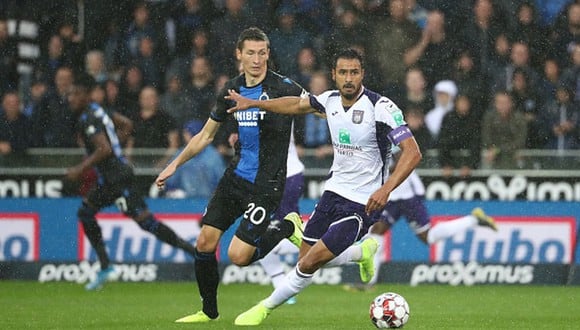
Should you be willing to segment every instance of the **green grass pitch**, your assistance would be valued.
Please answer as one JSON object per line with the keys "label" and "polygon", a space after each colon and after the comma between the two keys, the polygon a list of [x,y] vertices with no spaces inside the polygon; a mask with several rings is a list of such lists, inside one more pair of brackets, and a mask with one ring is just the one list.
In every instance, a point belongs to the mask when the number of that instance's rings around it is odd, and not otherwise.
{"label": "green grass pitch", "polygon": [[[284,305],[272,313],[258,329],[374,329],[369,319],[368,310],[371,300],[381,292],[393,291],[403,295],[409,302],[411,311],[410,320],[404,329],[580,329],[580,287],[538,286],[491,286],[457,287],[434,285],[412,287],[405,285],[385,285],[378,286],[373,292],[346,292],[340,286],[312,285],[299,295],[297,305]],[[200,305],[195,283],[110,283],[100,292],[85,292],[82,285],[66,283],[45,283],[10,281],[0,281],[0,329],[234,329],[233,321],[236,316],[267,295],[272,289],[268,286],[241,284],[220,286],[219,299],[221,316],[218,321],[197,325],[172,323],[175,319],[197,311]]]}

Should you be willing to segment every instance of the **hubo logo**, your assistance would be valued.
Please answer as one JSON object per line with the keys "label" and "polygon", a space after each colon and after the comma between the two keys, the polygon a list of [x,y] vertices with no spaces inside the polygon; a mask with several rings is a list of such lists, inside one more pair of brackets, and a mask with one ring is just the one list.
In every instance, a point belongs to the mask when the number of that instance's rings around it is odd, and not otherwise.
{"label": "hubo logo", "polygon": [[[191,261],[192,257],[182,250],[158,240],[151,234],[143,230],[132,220],[127,218],[120,214],[99,214],[97,218],[102,229],[104,239],[110,258],[122,262],[182,262]],[[199,220],[202,216],[198,214],[168,214],[164,215],[157,215],[158,219],[178,233],[190,243],[194,245],[200,231]],[[83,233],[82,228],[79,228],[79,260],[97,260],[96,255],[89,242]]]}
{"label": "hubo logo", "polygon": [[[85,283],[94,280],[101,267],[98,262],[91,265],[88,261],[84,261],[78,264],[60,264],[62,265],[48,264],[44,265],[39,272],[38,281],[42,283],[53,281],[59,282],[61,281],[79,283]],[[113,281],[136,282],[151,282],[157,280],[157,265],[153,264],[142,264],[138,265],[124,264],[117,264],[113,266],[115,270],[109,279]]]}
{"label": "hubo logo", "polygon": [[429,284],[435,283],[439,284],[462,285],[470,286],[476,284],[528,284],[532,282],[534,277],[534,267],[530,265],[481,265],[475,262],[470,262],[466,264],[458,262],[453,264],[429,265],[419,265],[414,268],[411,276],[410,285],[415,286],[426,283]]}
{"label": "hubo logo", "polygon": [[[563,264],[571,262],[574,245],[574,239],[576,235],[576,222],[574,217],[498,217],[494,217],[498,223],[498,232],[479,227],[454,236],[431,246],[431,261],[447,263],[472,260],[485,263],[512,263],[523,264],[550,263]],[[434,224],[448,217],[433,217]]]}
{"label": "hubo logo", "polygon": [[0,261],[37,261],[39,257],[39,215],[35,213],[0,213]]}
{"label": "hubo logo", "polygon": [[[222,281],[223,284],[241,283],[248,283],[265,285],[270,283],[270,277],[265,272],[261,266],[256,265],[241,267],[234,265],[229,265],[223,270]],[[334,285],[342,283],[342,268],[338,267],[330,267],[328,268],[323,268],[316,272],[313,277],[313,283],[318,284],[329,284]],[[287,272],[292,270],[290,266],[286,265],[285,271]]]}

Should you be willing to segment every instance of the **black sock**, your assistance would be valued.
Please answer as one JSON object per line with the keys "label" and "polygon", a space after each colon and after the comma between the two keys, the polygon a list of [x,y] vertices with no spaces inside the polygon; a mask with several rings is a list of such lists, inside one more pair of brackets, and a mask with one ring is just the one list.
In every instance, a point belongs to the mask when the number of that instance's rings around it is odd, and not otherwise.
{"label": "black sock", "polygon": [[262,258],[268,254],[281,240],[290,236],[294,233],[294,226],[292,222],[284,220],[278,221],[274,220],[270,225],[264,234],[260,238],[256,246],[256,250],[250,262],[254,262]]}
{"label": "black sock", "polygon": [[84,219],[82,222],[82,226],[85,234],[90,242],[98,257],[100,264],[101,270],[105,269],[109,267],[109,259],[103,239],[101,229],[97,222],[95,218],[91,219]]}
{"label": "black sock", "polygon": [[195,274],[197,283],[203,306],[202,309],[205,314],[211,318],[214,319],[218,317],[217,294],[217,290],[219,282],[219,276],[217,260],[214,252],[212,253],[208,253],[200,252],[195,249]]}
{"label": "black sock", "polygon": [[143,229],[150,232],[156,236],[160,240],[175,247],[182,249],[188,253],[193,257],[195,252],[195,249],[192,244],[189,243],[180,237],[170,228],[161,222],[157,221],[151,214],[147,219],[143,221],[138,223]]}

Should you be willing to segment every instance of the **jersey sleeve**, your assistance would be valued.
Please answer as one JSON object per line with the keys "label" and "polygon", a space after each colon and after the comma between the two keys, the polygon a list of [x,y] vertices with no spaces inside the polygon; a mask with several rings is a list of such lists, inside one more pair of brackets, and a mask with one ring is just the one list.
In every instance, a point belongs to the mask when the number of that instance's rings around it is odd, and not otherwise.
{"label": "jersey sleeve", "polygon": [[[228,89],[235,89],[231,83],[232,82],[227,82],[223,89],[219,91],[216,97],[216,101],[212,110],[210,113],[210,118],[214,120],[221,123],[225,121],[228,115],[227,110],[235,104],[231,101],[224,99],[228,94]],[[237,93],[240,91],[236,89]]]}
{"label": "jersey sleeve", "polygon": [[332,92],[331,91],[327,91],[317,96],[312,95],[308,94],[310,105],[317,112],[321,114],[326,114],[326,104],[328,100],[328,99]]}
{"label": "jersey sleeve", "polygon": [[397,145],[404,140],[413,136],[405,121],[401,109],[392,101],[386,97],[381,97],[375,105],[376,120],[389,126],[391,129],[388,135],[389,140],[395,145]]}

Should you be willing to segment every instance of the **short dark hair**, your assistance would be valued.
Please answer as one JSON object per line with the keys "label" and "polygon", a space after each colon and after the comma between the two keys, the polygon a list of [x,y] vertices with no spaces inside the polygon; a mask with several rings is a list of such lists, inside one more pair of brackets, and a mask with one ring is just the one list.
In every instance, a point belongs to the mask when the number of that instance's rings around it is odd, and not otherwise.
{"label": "short dark hair", "polygon": [[89,92],[94,88],[95,88],[97,84],[94,78],[88,74],[84,73],[83,73],[76,75],[73,85],[79,88],[81,88],[87,92]]}
{"label": "short dark hair", "polygon": [[333,68],[335,69],[337,65],[338,60],[341,59],[348,59],[350,60],[355,59],[359,61],[361,65],[362,68],[364,68],[364,61],[362,55],[356,50],[352,48],[348,48],[346,49],[341,51],[336,54],[334,58],[333,64]]}
{"label": "short dark hair", "polygon": [[247,40],[256,41],[264,41],[267,43],[268,49],[270,46],[270,42],[268,37],[265,32],[264,32],[260,29],[256,27],[251,27],[246,29],[241,32],[237,41],[237,49],[242,50],[244,42]]}

